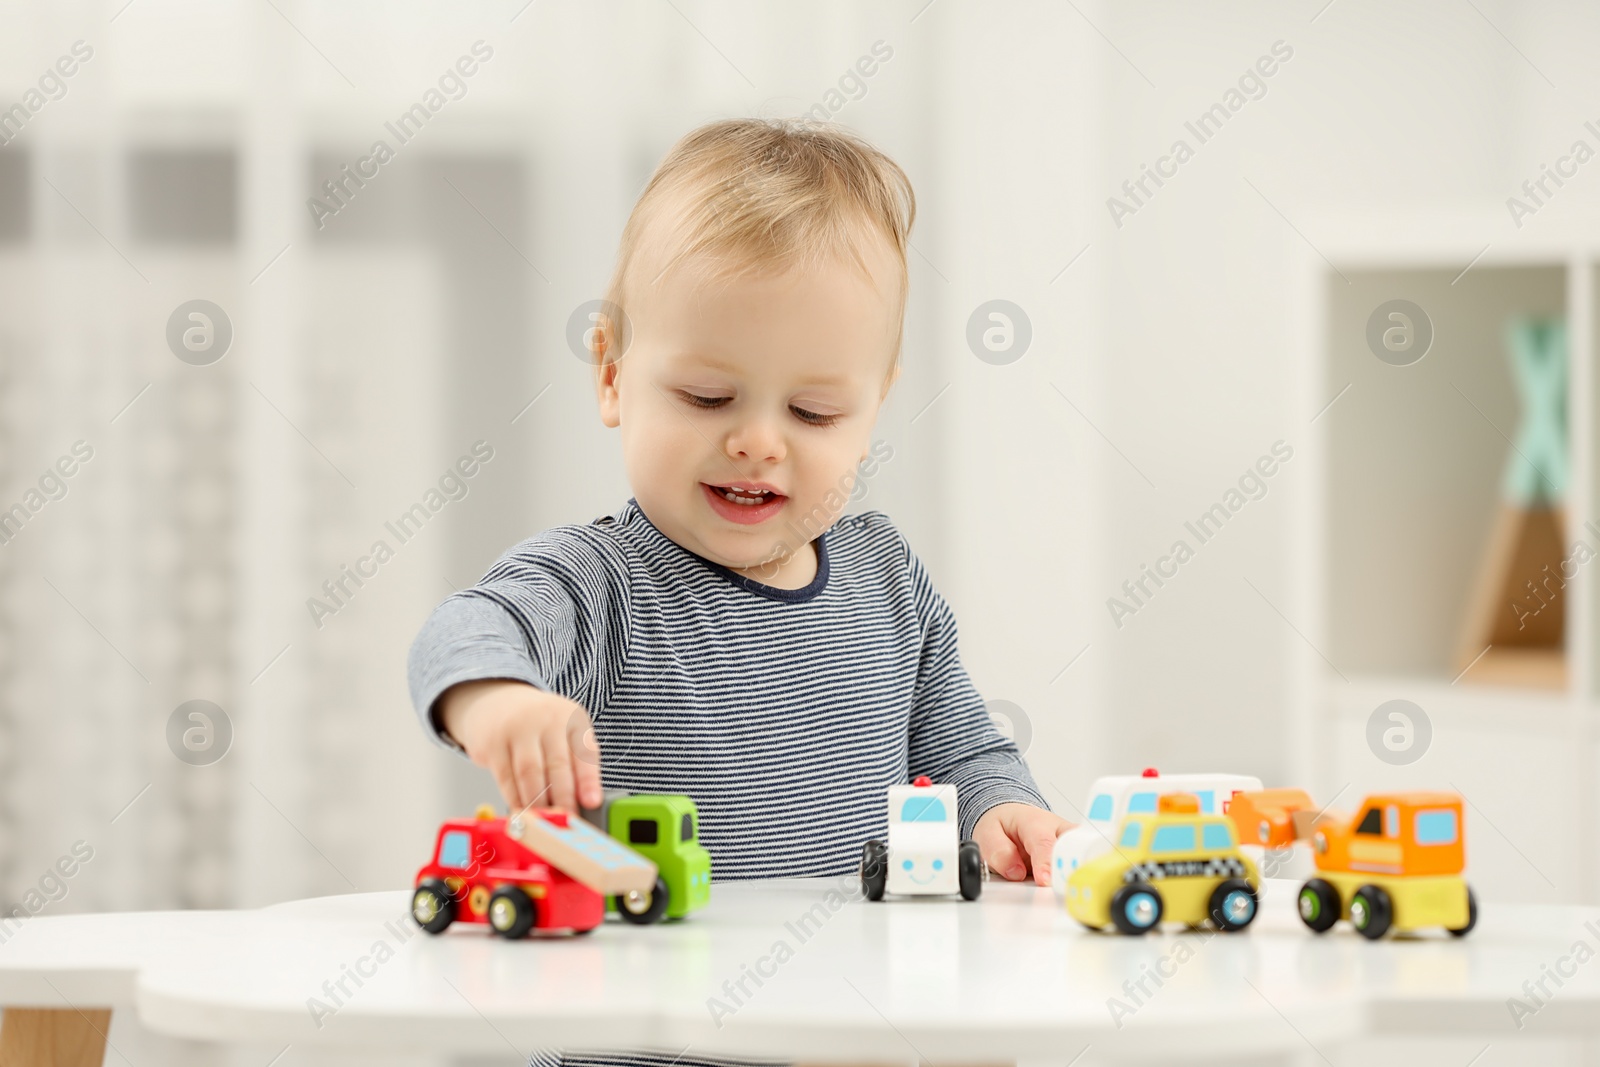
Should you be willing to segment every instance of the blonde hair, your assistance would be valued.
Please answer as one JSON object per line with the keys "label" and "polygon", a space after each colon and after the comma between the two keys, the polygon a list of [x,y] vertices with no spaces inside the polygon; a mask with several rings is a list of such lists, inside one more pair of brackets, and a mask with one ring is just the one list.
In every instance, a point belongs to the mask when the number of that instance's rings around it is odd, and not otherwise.
{"label": "blonde hair", "polygon": [[[710,263],[714,277],[724,278],[747,271],[778,271],[838,260],[851,261],[870,279],[864,248],[874,233],[887,241],[899,266],[893,369],[899,360],[908,283],[906,250],[916,211],[914,191],[904,171],[882,151],[840,125],[812,120],[767,120],[748,118],[713,122],[689,132],[667,151],[635,205],[622,234],[616,266],[607,293],[609,308],[626,310],[627,292],[645,236],[663,226],[671,251],[652,283],[676,265],[696,259]],[[607,362],[617,347],[608,344]]]}

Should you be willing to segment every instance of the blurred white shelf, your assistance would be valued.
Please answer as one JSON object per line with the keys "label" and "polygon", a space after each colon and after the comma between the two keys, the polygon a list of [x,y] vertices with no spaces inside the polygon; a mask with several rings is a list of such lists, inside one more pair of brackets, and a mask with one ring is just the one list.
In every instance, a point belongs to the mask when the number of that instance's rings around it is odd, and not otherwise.
{"label": "blurred white shelf", "polygon": [[1389,203],[1369,209],[1351,208],[1308,214],[1301,225],[1309,239],[1337,268],[1429,267],[1463,269],[1475,260],[1475,266],[1562,264],[1575,254],[1586,255],[1600,247],[1600,212],[1574,197],[1567,202],[1554,201],[1516,228],[1503,199],[1417,204],[1403,209]]}
{"label": "blurred white shelf", "polygon": [[1333,676],[1323,685],[1324,705],[1329,716],[1343,720],[1358,717],[1364,720],[1382,703],[1395,699],[1411,700],[1425,710],[1435,727],[1496,731],[1514,731],[1520,734],[1565,735],[1571,730],[1570,714],[1575,697],[1552,690],[1454,683],[1447,676],[1418,674],[1355,674],[1347,683]]}
{"label": "blurred white shelf", "polygon": [[[1567,548],[1584,533],[1581,525],[1595,516],[1597,379],[1594,328],[1600,248],[1600,212],[1571,200],[1555,201],[1517,229],[1502,198],[1375,210],[1352,207],[1303,216],[1305,247],[1289,304],[1296,328],[1297,398],[1311,423],[1303,481],[1295,505],[1291,612],[1304,639],[1292,650],[1295,702],[1288,729],[1290,766],[1318,797],[1338,789],[1426,786],[1463,789],[1476,805],[1475,865],[1505,899],[1592,901],[1600,897],[1600,800],[1594,771],[1600,766],[1599,584],[1592,565],[1583,565],[1565,587],[1565,686],[1513,684],[1540,674],[1533,662],[1482,663],[1459,679],[1460,630],[1498,508],[1503,471],[1522,413],[1503,342],[1506,320],[1520,314],[1565,316],[1569,340]],[[1433,348],[1410,367],[1389,366],[1366,349],[1365,326],[1371,312],[1388,299],[1412,299],[1434,320]],[[1412,764],[1386,762],[1369,744],[1366,724],[1380,704],[1409,699],[1425,711],[1433,732],[1429,750]]]}

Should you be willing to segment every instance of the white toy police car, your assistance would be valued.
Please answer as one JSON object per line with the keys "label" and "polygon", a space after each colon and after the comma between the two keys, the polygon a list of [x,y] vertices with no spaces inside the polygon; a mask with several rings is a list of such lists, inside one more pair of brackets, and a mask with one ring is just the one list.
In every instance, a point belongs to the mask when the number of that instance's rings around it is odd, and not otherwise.
{"label": "white toy police car", "polygon": [[927,776],[918,776],[910,786],[891,786],[888,790],[888,843],[872,839],[865,844],[860,872],[864,894],[869,901],[881,900],[886,892],[905,895],[937,895],[958,893],[968,901],[979,897],[986,872],[978,845],[972,840],[958,841],[956,787],[952,784],[935,786]]}
{"label": "white toy police car", "polygon": [[1089,802],[1084,814],[1086,821],[1059,836],[1054,847],[1051,865],[1051,886],[1057,898],[1064,899],[1067,881],[1078,867],[1111,849],[1113,836],[1128,814],[1155,814],[1160,796],[1178,792],[1194,794],[1199,800],[1200,814],[1224,815],[1235,792],[1262,789],[1261,781],[1253,776],[1230,774],[1184,774],[1162,775],[1154,768],[1147,768],[1139,775],[1108,776],[1096,780],[1091,787]]}

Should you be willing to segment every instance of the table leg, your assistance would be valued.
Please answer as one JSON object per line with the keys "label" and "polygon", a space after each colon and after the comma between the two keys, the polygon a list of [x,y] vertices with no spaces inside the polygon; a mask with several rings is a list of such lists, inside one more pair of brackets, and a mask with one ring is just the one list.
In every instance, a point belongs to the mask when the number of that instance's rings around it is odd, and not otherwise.
{"label": "table leg", "polygon": [[81,1011],[72,1009],[6,1008],[0,1016],[0,1067],[102,1067],[111,1016],[111,1009],[92,1009]]}

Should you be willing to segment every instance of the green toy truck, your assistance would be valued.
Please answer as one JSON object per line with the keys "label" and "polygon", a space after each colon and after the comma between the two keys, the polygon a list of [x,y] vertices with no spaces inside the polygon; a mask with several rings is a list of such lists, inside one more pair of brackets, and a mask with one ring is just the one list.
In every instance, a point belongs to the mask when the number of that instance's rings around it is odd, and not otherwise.
{"label": "green toy truck", "polygon": [[583,810],[583,818],[654,863],[659,871],[654,892],[632,892],[607,898],[607,910],[616,910],[626,922],[643,925],[666,919],[678,919],[710,902],[711,861],[708,851],[698,843],[698,811],[688,796],[661,794],[633,794],[623,791],[607,791],[601,808]]}

